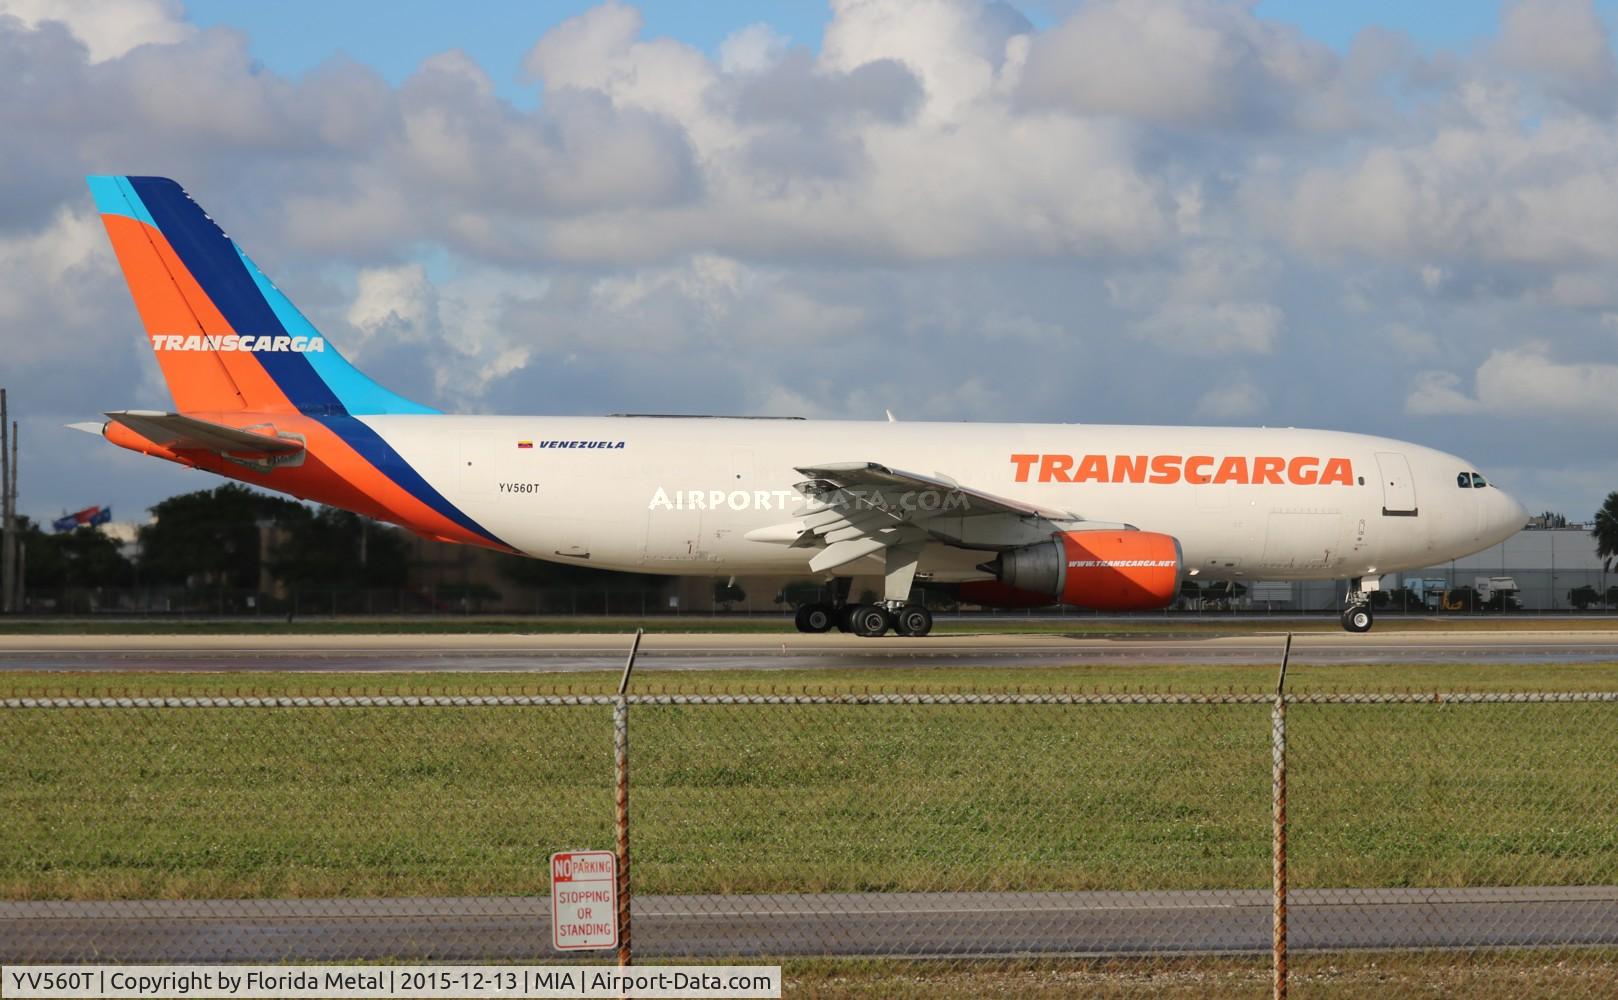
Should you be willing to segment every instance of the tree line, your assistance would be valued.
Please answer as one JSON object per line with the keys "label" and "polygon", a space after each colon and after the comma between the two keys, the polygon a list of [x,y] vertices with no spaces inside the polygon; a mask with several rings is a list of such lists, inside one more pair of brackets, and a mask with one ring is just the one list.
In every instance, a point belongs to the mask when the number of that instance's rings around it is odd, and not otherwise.
{"label": "tree line", "polygon": [[166,499],[151,508],[153,520],[139,528],[134,554],[127,555],[120,541],[92,527],[81,527],[69,532],[50,532],[26,518],[19,519],[19,540],[26,554],[26,583],[29,590],[147,586],[194,587],[249,591],[258,589],[265,577],[287,586],[396,587],[409,566],[409,543],[398,530],[329,506],[315,508],[231,483]]}
{"label": "tree line", "polygon": [[[233,483],[167,498],[149,509],[153,520],[139,527],[133,553],[126,555],[124,543],[95,528],[82,526],[70,532],[52,532],[26,518],[18,519],[18,540],[26,555],[26,588],[31,592],[159,587],[254,593],[267,582],[290,590],[394,590],[404,587],[413,562],[413,545],[408,532],[334,507],[312,506]],[[607,581],[615,589],[665,582],[649,575],[611,573],[597,569],[494,554],[502,578],[519,587],[598,586]]]}

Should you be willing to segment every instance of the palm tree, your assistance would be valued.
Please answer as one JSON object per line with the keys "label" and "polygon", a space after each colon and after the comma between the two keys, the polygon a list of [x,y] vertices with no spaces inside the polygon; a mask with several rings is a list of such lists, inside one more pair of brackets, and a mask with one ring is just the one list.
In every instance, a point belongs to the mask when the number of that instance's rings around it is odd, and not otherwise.
{"label": "palm tree", "polygon": [[1597,542],[1597,553],[1604,561],[1604,571],[1610,571],[1615,558],[1618,558],[1618,490],[1608,494],[1601,508],[1595,515],[1594,527],[1591,533]]}

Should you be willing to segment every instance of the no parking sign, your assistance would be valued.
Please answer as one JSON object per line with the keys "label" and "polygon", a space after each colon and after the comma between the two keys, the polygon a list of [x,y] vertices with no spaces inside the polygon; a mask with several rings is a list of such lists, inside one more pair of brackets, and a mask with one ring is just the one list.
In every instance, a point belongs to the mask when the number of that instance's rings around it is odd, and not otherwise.
{"label": "no parking sign", "polygon": [[558,950],[615,949],[618,944],[616,855],[609,851],[557,852],[551,856],[551,882],[553,945]]}

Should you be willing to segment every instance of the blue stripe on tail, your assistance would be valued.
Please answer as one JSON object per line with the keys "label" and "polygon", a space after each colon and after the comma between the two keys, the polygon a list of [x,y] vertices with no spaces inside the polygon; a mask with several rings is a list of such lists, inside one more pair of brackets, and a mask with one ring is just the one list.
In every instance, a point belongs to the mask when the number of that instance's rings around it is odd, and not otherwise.
{"label": "blue stripe on tail", "polygon": [[[247,270],[231,241],[177,183],[166,178],[130,177],[128,182],[184,265],[237,334],[259,336],[288,335]],[[311,415],[347,413],[340,400],[316,373],[304,355],[286,350],[253,353],[298,411]]]}
{"label": "blue stripe on tail", "polygon": [[[334,391],[347,413],[359,415],[382,414],[432,414],[440,411],[404,398],[380,385],[355,368],[328,341],[324,350],[303,355],[315,372]],[[318,330],[236,245],[236,251],[256,286],[275,314],[282,328],[291,336],[321,337]]]}

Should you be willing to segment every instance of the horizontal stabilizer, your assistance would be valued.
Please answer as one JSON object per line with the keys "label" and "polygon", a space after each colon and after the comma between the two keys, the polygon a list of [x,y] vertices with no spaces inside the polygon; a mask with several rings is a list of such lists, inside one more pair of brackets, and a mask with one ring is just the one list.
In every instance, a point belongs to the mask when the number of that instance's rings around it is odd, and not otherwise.
{"label": "horizontal stabilizer", "polygon": [[106,416],[157,445],[176,451],[198,450],[230,455],[281,455],[302,451],[306,448],[302,441],[276,435],[272,425],[266,424],[250,429],[238,428],[173,413],[131,410],[107,412]]}

